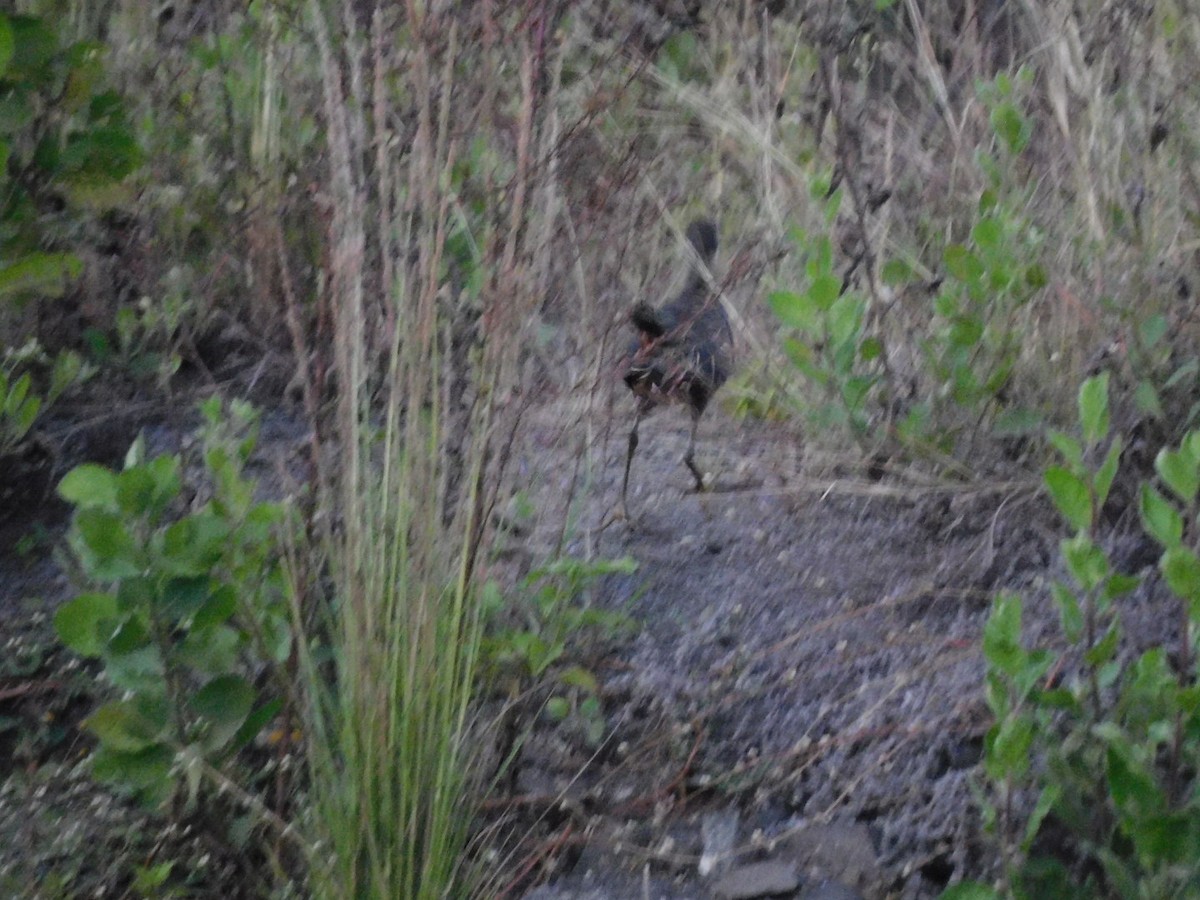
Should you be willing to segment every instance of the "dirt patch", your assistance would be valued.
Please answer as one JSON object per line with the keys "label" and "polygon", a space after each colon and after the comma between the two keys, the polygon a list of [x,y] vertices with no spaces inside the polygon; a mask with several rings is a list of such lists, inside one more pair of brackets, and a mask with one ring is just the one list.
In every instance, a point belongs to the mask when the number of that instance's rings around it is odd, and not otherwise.
{"label": "dirt patch", "polygon": [[[655,896],[709,896],[710,887],[697,876],[704,817],[730,804],[741,813],[734,859],[750,860],[777,855],[789,846],[812,878],[839,878],[868,897],[935,897],[951,878],[987,874],[992,863],[970,791],[988,722],[982,695],[981,633],[995,590],[1028,588],[1042,577],[1056,555],[1054,521],[1038,495],[1036,482],[944,491],[817,471],[791,429],[716,415],[702,427],[698,458],[715,475],[712,493],[692,494],[681,459],[687,442],[686,416],[669,410],[646,423],[631,485],[632,525],[607,522],[617,497],[625,444],[621,423],[597,423],[590,485],[575,510],[581,525],[567,551],[637,559],[636,574],[607,579],[594,602],[632,613],[642,628],[608,663],[603,679],[612,752],[589,759],[527,752],[522,765],[551,784],[568,781],[569,762],[585,762],[566,793],[576,797],[592,840],[573,868],[536,897],[633,896],[598,874],[624,871],[656,882]],[[549,546],[557,536],[549,521],[579,479],[572,466],[588,414],[584,402],[561,399],[532,418],[523,465],[531,497],[548,521],[530,543]],[[844,838],[831,838],[832,853],[802,853],[817,828],[856,834],[852,852]],[[834,863],[860,859],[843,872]]]}

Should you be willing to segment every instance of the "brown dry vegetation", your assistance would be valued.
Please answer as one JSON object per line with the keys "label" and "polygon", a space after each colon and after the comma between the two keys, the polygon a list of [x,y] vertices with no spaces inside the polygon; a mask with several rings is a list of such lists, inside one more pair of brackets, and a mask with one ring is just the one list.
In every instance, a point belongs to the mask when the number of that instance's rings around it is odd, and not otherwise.
{"label": "brown dry vegetation", "polygon": [[[72,591],[58,544],[67,519],[52,485],[81,461],[116,464],[141,428],[156,449],[187,448],[195,398],[215,393],[253,399],[268,421],[254,469],[266,493],[292,501],[306,524],[286,547],[300,620],[331,596],[369,599],[395,559],[376,547],[380,487],[413,498],[399,528],[424,594],[498,580],[509,598],[531,592],[521,579],[550,560],[634,557],[640,569],[575,585],[600,610],[631,613],[639,631],[598,628],[539,679],[485,664],[472,722],[474,823],[467,857],[483,871],[479,894],[514,897],[549,880],[563,896],[631,896],[651,880],[660,896],[705,896],[695,866],[704,814],[738,807],[747,851],[830,819],[869,834],[869,862],[840,876],[870,896],[928,897],[960,878],[995,878],[1000,862],[970,793],[986,723],[978,642],[992,592],[1019,587],[1039,598],[1029,629],[1050,632],[1044,575],[1055,572],[1055,520],[1037,494],[1047,428],[1073,429],[1079,381],[1109,371],[1115,423],[1130,443],[1106,521],[1129,568],[1140,560],[1130,500],[1159,448],[1197,424],[1200,23],[1189,2],[902,2],[494,0],[461,3],[177,2],[147,14],[137,3],[24,2],[19,11],[60,19],[67,38],[103,41],[112,85],[130,97],[147,161],[109,206],[47,230],[46,244],[78,253],[85,271],[62,299],[0,308],[2,345],[89,350],[126,309],[129,341],[91,359],[97,373],[38,422],[30,439],[0,461],[0,634],[20,662],[0,671],[2,792],[0,886],[58,878],[62,895],[130,896],[134,869],[173,860],[175,886],[193,896],[303,894],[317,850],[289,846],[272,821],[321,833],[312,778],[340,769],[341,756],[302,769],[285,749],[257,748],[247,789],[263,800],[145,816],[88,783],[75,765],[89,745],[74,727],[100,692],[49,639],[46,618]],[[723,243],[713,272],[735,332],[740,368],[705,421],[699,453],[719,489],[708,497],[683,496],[682,418],[653,418],[631,503],[643,516],[633,531],[611,517],[632,403],[618,377],[632,303],[670,295],[686,223],[703,215],[718,221]],[[850,364],[839,376],[834,334],[784,326],[767,298],[808,289],[824,252],[841,295],[861,302]],[[948,247],[978,248],[980,220],[996,223],[999,275],[975,298]],[[545,715],[567,663],[594,682],[602,731],[591,735],[578,684],[562,722]],[[1171,638],[1148,586],[1131,614],[1131,651]],[[45,846],[56,824],[85,804],[101,811]],[[256,843],[245,853],[220,820],[237,814]],[[398,421],[400,454],[370,431]],[[381,460],[402,458],[412,467],[375,482]],[[365,675],[361,713],[370,719],[376,698]],[[323,673],[291,658],[288,677]],[[966,370],[988,386],[957,390]]]}

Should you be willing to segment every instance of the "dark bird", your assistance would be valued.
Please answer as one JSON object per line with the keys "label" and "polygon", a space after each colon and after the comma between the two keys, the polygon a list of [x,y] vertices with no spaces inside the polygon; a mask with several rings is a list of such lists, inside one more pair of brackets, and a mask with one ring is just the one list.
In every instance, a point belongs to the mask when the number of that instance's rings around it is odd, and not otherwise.
{"label": "dark bird", "polygon": [[713,260],[718,244],[717,229],[711,221],[701,220],[690,224],[686,233],[689,243],[703,265],[692,264],[686,283],[676,298],[658,309],[643,300],[632,309],[629,319],[639,334],[629,347],[623,378],[637,399],[637,410],[629,439],[622,486],[621,511],[626,513],[626,499],[631,463],[638,444],[638,429],[642,418],[660,405],[674,403],[686,405],[691,413],[691,433],[683,461],[694,477],[697,490],[704,490],[703,475],[694,462],[695,439],[699,420],[713,395],[729,377],[733,363],[733,336],[726,313],[716,293],[709,288],[704,272]]}

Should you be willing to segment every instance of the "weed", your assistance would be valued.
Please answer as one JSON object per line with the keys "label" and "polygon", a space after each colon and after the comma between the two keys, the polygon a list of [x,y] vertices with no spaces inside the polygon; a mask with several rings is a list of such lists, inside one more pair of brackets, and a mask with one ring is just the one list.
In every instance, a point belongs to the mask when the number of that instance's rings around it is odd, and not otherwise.
{"label": "weed", "polygon": [[[1046,469],[1046,486],[1056,507],[1076,533],[1062,542],[1062,554],[1073,583],[1053,585],[1062,635],[1072,652],[1066,656],[1024,647],[1021,636],[1021,599],[1010,594],[997,597],[984,634],[988,704],[997,720],[985,740],[985,770],[994,788],[984,803],[985,821],[999,837],[1004,854],[1005,877],[1000,891],[969,883],[947,890],[945,897],[1146,896],[1189,896],[1200,877],[1200,803],[1193,788],[1200,756],[1200,714],[1195,637],[1200,616],[1200,539],[1197,532],[1200,491],[1200,432],[1190,432],[1177,447],[1161,450],[1154,465],[1167,494],[1147,483],[1141,491],[1141,513],[1146,530],[1163,548],[1158,570],[1176,603],[1179,645],[1173,660],[1164,647],[1154,647],[1127,664],[1120,659],[1121,622],[1117,600],[1138,586],[1138,579],[1115,571],[1095,538],[1100,514],[1117,471],[1123,441],[1110,432],[1107,376],[1087,380],[1078,393],[1081,440],[1059,433],[1052,437],[1063,463]],[[1070,835],[1068,848],[1052,855],[1038,842],[1049,822]],[[1078,676],[1062,687],[1046,673],[1079,659]],[[1022,801],[1036,795],[1031,808]]]}
{"label": "weed", "polygon": [[591,607],[585,600],[592,581],[614,574],[632,574],[637,566],[631,558],[586,561],[564,557],[532,571],[525,578],[515,602],[505,605],[495,601],[488,612],[495,621],[516,620],[515,625],[492,627],[481,645],[482,659],[497,684],[506,685],[510,699],[524,694],[528,689],[548,683],[554,685],[545,709],[554,721],[580,724],[588,745],[596,746],[604,734],[605,724],[596,676],[588,668],[572,660],[581,646],[596,648],[633,628],[628,616]]}
{"label": "weed", "polygon": [[204,404],[203,457],[213,498],[187,513],[179,508],[184,489],[181,458],[175,454],[146,458],[143,439],[134,442],[119,473],[91,463],[75,468],[63,479],[58,492],[75,507],[69,542],[93,590],[63,605],[54,620],[64,644],[84,656],[100,660],[107,680],[124,695],[92,712],[84,724],[99,741],[92,763],[94,773],[153,806],[162,806],[183,792],[191,805],[200,802],[207,771],[220,771],[238,749],[247,745],[280,709],[280,697],[263,697],[253,678],[260,668],[278,666],[289,656],[291,635],[273,533],[284,515],[281,506],[254,500],[254,485],[242,473],[254,445],[254,417],[244,404],[233,404],[227,426],[221,404],[216,398]]}
{"label": "weed", "polygon": [[26,442],[36,421],[66,392],[91,376],[93,369],[85,365],[80,355],[72,351],[61,351],[51,362],[35,341],[31,341],[18,351],[6,353],[0,364],[0,459],[17,452]]}

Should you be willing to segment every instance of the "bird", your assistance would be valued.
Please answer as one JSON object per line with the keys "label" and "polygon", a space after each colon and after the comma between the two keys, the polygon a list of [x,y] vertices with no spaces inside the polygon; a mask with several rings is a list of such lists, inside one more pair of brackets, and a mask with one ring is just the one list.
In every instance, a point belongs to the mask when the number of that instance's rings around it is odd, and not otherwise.
{"label": "bird", "polygon": [[627,519],[627,495],[631,464],[639,442],[639,427],[643,418],[661,405],[680,404],[688,408],[692,422],[687,450],[683,460],[695,480],[696,491],[704,491],[704,478],[694,459],[698,422],[716,391],[726,382],[734,365],[733,338],[728,317],[719,297],[709,286],[705,274],[717,251],[718,230],[712,221],[703,218],[688,225],[686,237],[695,255],[683,288],[674,299],[658,308],[643,300],[635,305],[628,316],[637,334],[629,346],[623,366],[623,380],[638,402],[630,435],[623,474],[620,513]]}

